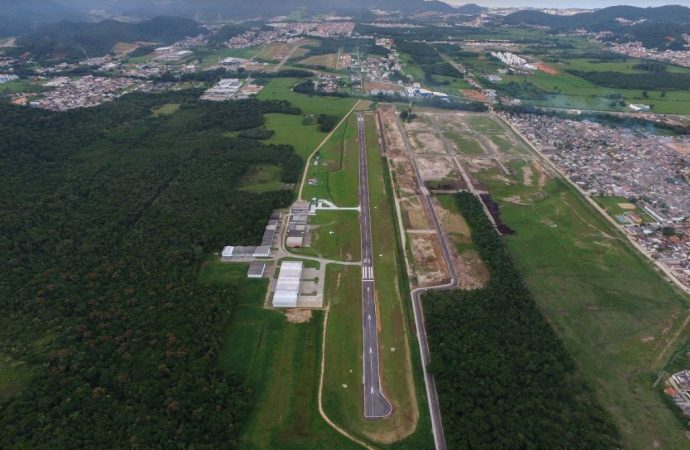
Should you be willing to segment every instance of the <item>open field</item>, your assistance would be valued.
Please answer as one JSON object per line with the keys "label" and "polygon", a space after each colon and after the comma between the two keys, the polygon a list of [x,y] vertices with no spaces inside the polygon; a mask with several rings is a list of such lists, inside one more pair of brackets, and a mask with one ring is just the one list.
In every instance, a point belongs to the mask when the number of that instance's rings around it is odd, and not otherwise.
{"label": "open field", "polygon": [[547,93],[545,99],[532,99],[528,97],[522,98],[526,102],[541,106],[564,108],[600,110],[628,110],[618,105],[614,105],[611,96],[622,95],[626,102],[653,105],[653,111],[658,113],[675,114],[690,114],[690,92],[684,91],[667,91],[663,98],[661,91],[648,90],[648,98],[642,95],[643,90],[604,88],[571,74],[562,72],[557,75],[551,75],[541,72],[537,72],[527,77],[504,75],[504,83],[512,81],[521,82],[526,80],[534,84]]}
{"label": "open field", "polygon": [[279,61],[288,56],[292,59],[299,58],[305,55],[308,51],[305,46],[318,44],[318,41],[305,39],[293,42],[278,42],[270,43],[264,46],[257,56],[258,59],[274,61]]}
{"label": "open field", "polygon": [[324,67],[332,69],[338,68],[338,53],[328,53],[330,54],[317,55],[308,57],[298,62],[301,64],[312,66]]}
{"label": "open field", "polygon": [[245,279],[246,266],[235,264],[224,264],[205,266],[200,275],[200,281],[236,284],[242,293],[226,335],[224,349],[220,357],[221,366],[248,376],[255,400],[248,422],[241,436],[240,446],[244,448],[281,448],[292,449],[313,448],[326,450],[335,448],[352,449],[360,448],[330,428],[320,416],[317,407],[317,396],[321,341],[322,313],[317,311],[309,322],[297,324],[288,322],[282,312],[262,309],[267,281]]}
{"label": "open field", "polygon": [[[288,101],[295,106],[301,108],[304,115],[323,113],[343,117],[353,105],[355,100],[330,97],[311,97],[304,94],[294,93],[291,89],[299,80],[288,78],[275,78],[259,93],[258,98],[262,100],[280,99]],[[275,130],[274,137],[264,142],[269,143],[293,145],[299,155],[305,158],[314,150],[327,134],[319,131],[317,125],[304,125],[302,116],[278,114],[265,114],[266,119],[265,128]]]}
{"label": "open field", "polygon": [[295,253],[345,261],[359,261],[361,257],[359,221],[357,211],[319,211],[316,215],[311,217],[309,224],[311,246],[291,250]]}
{"label": "open field", "polygon": [[660,446],[667,448],[687,445],[682,426],[664,404],[652,384],[671,353],[680,343],[673,340],[688,315],[689,300],[667,283],[643,257],[634,251],[620,233],[594,210],[562,179],[546,179],[535,183],[537,167],[532,163],[529,177],[525,177],[524,165],[513,162],[508,176],[494,167],[482,168],[476,175],[500,204],[503,221],[516,231],[515,235],[504,238],[508,249],[543,312],[561,337],[602,404],[613,417],[623,436],[625,448],[644,449]]}
{"label": "open field", "polygon": [[309,199],[314,198],[330,200],[340,207],[353,207],[358,205],[358,156],[356,136],[356,116],[350,116],[332,136],[319,152],[318,163],[314,165],[317,159],[313,159],[308,171],[307,178],[316,180],[316,185],[305,184],[303,197]]}

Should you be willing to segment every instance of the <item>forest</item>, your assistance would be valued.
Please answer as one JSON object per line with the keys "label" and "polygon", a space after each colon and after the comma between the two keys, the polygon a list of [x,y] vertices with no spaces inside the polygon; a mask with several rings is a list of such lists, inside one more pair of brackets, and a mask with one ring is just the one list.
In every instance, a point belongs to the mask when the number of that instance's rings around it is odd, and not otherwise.
{"label": "forest", "polygon": [[111,20],[105,20],[97,23],[83,22],[59,22],[45,25],[30,33],[17,38],[17,47],[11,51],[18,55],[27,52],[40,59],[77,60],[106,55],[111,52],[116,43],[121,42],[151,41],[162,44],[172,43],[185,37],[197,35],[204,32],[204,28],[193,20],[177,17],[158,17],[139,23],[128,23]]}
{"label": "forest", "polygon": [[[300,110],[283,101],[200,102],[198,89],[157,95],[133,94],[95,108],[59,113],[0,105],[0,174],[4,180],[0,203],[0,253],[2,315],[0,319],[0,354],[27,366],[28,375],[22,390],[0,400],[0,448],[237,448],[237,437],[254,399],[243,377],[219,368],[217,358],[220,341],[232,315],[237,289],[233,286],[201,285],[196,277],[200,263],[224,244],[258,244],[272,209],[289,205],[294,194],[285,190],[258,194],[236,189],[243,175],[255,164],[279,165],[283,183],[295,183],[304,163],[291,146],[264,144],[255,139],[227,137],[227,132],[261,129],[265,113],[301,114]],[[154,116],[151,111],[169,103],[182,105],[174,114]]]}
{"label": "forest", "polygon": [[483,289],[466,291],[458,290],[424,294],[423,301],[431,354],[430,370],[436,381],[448,448],[497,449],[605,449],[620,448],[619,433],[578,371],[574,362],[542,314],[513,264],[502,241],[485,215],[479,200],[469,192],[457,195],[457,205],[470,227],[474,245],[490,271],[491,279]]}

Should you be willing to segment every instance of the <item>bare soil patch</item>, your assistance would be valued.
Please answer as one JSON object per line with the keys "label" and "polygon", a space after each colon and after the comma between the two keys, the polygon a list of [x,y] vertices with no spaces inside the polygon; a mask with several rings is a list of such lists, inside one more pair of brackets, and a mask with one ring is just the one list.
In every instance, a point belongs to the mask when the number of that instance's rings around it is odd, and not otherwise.
{"label": "bare soil patch", "polygon": [[487,101],[487,99],[485,95],[481,92],[473,89],[460,89],[461,94],[465,97],[472,100],[477,101],[483,102]]}
{"label": "bare soil patch", "polygon": [[460,254],[454,253],[454,263],[458,276],[459,288],[467,290],[478,289],[484,287],[489,280],[490,276],[488,269],[479,255],[475,250],[468,250]]}
{"label": "bare soil patch", "polygon": [[366,92],[373,90],[384,90],[397,92],[401,92],[403,89],[402,87],[394,83],[380,82],[373,82],[369,81],[364,83],[364,88]]}
{"label": "bare soil patch", "polygon": [[312,317],[312,311],[309,309],[302,309],[297,308],[291,309],[285,311],[285,315],[288,322],[293,323],[305,323],[310,321]]}
{"label": "bare soil patch", "polygon": [[430,286],[443,283],[447,281],[449,277],[443,261],[444,261],[436,234],[414,234],[410,236],[411,238],[411,245],[414,259],[418,285],[421,286]]}
{"label": "bare soil patch", "polygon": [[459,180],[460,176],[456,170],[454,165],[450,158],[416,158],[417,164],[418,167],[423,180]]}
{"label": "bare soil patch", "polygon": [[538,70],[550,75],[557,75],[561,72],[559,70],[551,66],[541,62],[535,64]]}
{"label": "bare soil patch", "polygon": [[690,155],[690,142],[675,142],[667,144],[667,147],[683,155]]}
{"label": "bare soil patch", "polygon": [[637,208],[635,204],[629,203],[618,203],[618,205],[621,209],[630,210],[634,210]]}
{"label": "bare soil patch", "polygon": [[430,132],[421,132],[417,133],[408,133],[413,149],[414,153],[427,153],[442,154],[446,153],[444,143],[434,134]]}
{"label": "bare soil patch", "polygon": [[533,174],[532,167],[528,164],[522,167],[523,180],[523,184],[526,186],[532,186],[533,182],[532,178]]}

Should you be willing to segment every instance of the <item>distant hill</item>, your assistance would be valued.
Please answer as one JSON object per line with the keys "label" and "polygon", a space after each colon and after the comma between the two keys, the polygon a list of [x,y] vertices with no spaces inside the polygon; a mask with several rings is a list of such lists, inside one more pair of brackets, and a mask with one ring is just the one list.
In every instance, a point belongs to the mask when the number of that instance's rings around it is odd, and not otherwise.
{"label": "distant hill", "polygon": [[621,18],[633,21],[644,19],[649,22],[659,23],[690,24],[690,8],[682,6],[665,6],[653,8],[642,8],[627,6],[615,6],[613,7],[605,8],[592,12],[582,13],[569,16],[562,16],[549,14],[534,10],[526,10],[515,12],[503,18],[503,23],[516,25],[523,24],[545,26],[556,28],[584,28],[596,30],[617,24],[616,19]]}
{"label": "distant hill", "polygon": [[90,20],[88,15],[76,9],[72,8],[51,0],[0,0],[0,37],[15,36],[26,33],[42,25],[60,20],[79,21]]}
{"label": "distant hill", "polygon": [[[593,12],[583,13],[570,16],[561,16],[549,14],[534,10],[524,10],[513,13],[503,18],[502,23],[512,25],[527,25],[546,26],[556,31],[570,30],[580,28],[595,32],[604,31],[612,31],[615,35],[615,40],[624,41],[640,41],[647,47],[652,47],[662,49],[680,49],[684,45],[683,34],[690,34],[690,8],[674,5],[651,8],[642,8],[627,6],[618,6],[601,9]],[[620,23],[617,19],[624,19],[630,21],[643,21],[642,23],[631,25]]]}
{"label": "distant hill", "polygon": [[[250,1],[242,0],[151,0],[147,1],[133,0],[111,0],[104,2],[105,6],[99,6],[121,14],[140,16],[153,16],[162,14],[183,16],[200,20],[218,20],[234,18],[285,15],[302,8],[314,13],[341,12],[378,9],[387,10],[397,10],[407,13],[411,13],[427,11],[454,11],[453,7],[443,2],[435,0],[349,0],[345,2],[338,0],[254,0]],[[85,0],[55,0],[72,2],[79,1],[83,4]]]}
{"label": "distant hill", "polygon": [[489,8],[482,7],[476,4],[467,4],[456,7],[454,12],[461,14],[472,15],[478,15],[487,12]]}
{"label": "distant hill", "polygon": [[127,23],[110,20],[94,23],[59,22],[43,26],[35,31],[17,39],[15,51],[21,53],[28,52],[39,58],[71,60],[102,56],[110,52],[117,42],[150,41],[165,44],[179,40],[185,37],[200,34],[205,30],[195,21],[185,18],[161,16],[139,23]]}

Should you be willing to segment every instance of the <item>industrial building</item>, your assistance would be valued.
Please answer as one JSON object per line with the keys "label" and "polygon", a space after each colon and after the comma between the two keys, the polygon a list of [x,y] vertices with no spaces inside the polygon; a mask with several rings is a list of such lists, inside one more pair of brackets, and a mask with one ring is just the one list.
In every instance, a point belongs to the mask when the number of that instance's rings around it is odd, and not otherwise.
{"label": "industrial building", "polygon": [[222,249],[221,257],[223,261],[229,261],[235,259],[245,258],[270,257],[270,247],[262,246],[227,246]]}
{"label": "industrial building", "polygon": [[281,266],[273,298],[273,307],[280,308],[293,308],[297,306],[297,301],[299,296],[300,286],[303,269],[303,262],[299,261],[284,261]]}
{"label": "industrial building", "polygon": [[250,264],[246,277],[254,279],[258,278],[262,278],[265,272],[266,264],[258,262],[254,262]]}

